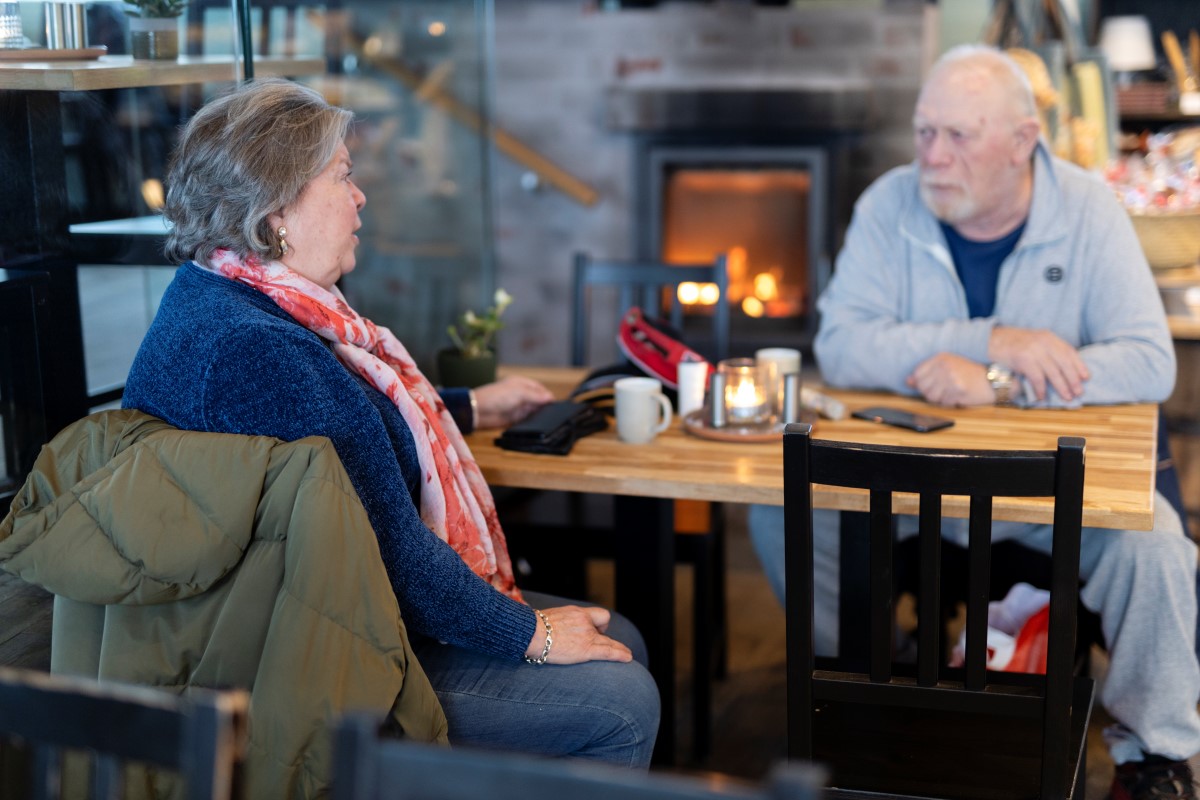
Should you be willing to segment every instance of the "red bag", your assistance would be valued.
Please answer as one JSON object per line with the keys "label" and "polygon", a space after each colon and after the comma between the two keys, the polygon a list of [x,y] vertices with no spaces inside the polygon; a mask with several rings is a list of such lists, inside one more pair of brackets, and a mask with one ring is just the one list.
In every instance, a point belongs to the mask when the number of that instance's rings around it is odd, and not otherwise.
{"label": "red bag", "polygon": [[1008,672],[1018,672],[1040,674],[1045,674],[1046,670],[1048,638],[1049,606],[1047,605],[1028,619],[1018,633],[1012,657],[1004,670]]}
{"label": "red bag", "polygon": [[627,358],[647,375],[659,380],[670,389],[677,389],[677,366],[682,361],[706,362],[705,358],[687,346],[674,335],[662,329],[661,325],[645,318],[640,307],[632,307],[623,313],[617,338],[618,346]]}

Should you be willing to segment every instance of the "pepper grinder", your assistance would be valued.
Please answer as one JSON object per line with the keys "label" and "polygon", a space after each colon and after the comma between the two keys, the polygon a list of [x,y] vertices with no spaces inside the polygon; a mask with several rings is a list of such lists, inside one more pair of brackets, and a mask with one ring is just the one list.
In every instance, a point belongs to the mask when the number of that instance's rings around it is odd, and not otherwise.
{"label": "pepper grinder", "polygon": [[792,372],[783,375],[783,398],[781,412],[781,421],[785,424],[800,421],[800,373]]}
{"label": "pepper grinder", "polygon": [[724,400],[725,390],[725,376],[719,372],[715,372],[710,379],[710,412],[709,423],[712,428],[723,428],[726,424],[726,412]]}

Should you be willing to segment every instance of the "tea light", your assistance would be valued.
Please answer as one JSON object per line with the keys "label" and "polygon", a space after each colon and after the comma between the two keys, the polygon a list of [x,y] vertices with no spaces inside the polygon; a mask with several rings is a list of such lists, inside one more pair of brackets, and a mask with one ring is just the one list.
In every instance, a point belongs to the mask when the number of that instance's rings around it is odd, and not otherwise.
{"label": "tea light", "polygon": [[721,361],[717,372],[724,377],[723,397],[726,416],[729,424],[738,425],[752,425],[767,422],[771,413],[771,406],[767,399],[765,383],[761,370],[754,359],[738,358]]}

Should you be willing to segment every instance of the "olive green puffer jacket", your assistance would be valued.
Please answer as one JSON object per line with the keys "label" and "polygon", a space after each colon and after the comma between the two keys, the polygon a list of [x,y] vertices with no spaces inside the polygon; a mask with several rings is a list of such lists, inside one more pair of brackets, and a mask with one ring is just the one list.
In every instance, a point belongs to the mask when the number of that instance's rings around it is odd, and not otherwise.
{"label": "olive green puffer jacket", "polygon": [[180,693],[190,686],[250,689],[251,702],[245,797],[313,797],[327,792],[332,760],[331,724],[346,710],[375,710],[416,740],[446,742],[447,723],[434,692],[413,653],[366,514],[329,440],[313,437],[286,444],[272,438],[181,431],[140,412],[125,410],[95,414],[69,426],[44,448],[0,528],[0,567],[55,594],[51,671],[157,686]]}

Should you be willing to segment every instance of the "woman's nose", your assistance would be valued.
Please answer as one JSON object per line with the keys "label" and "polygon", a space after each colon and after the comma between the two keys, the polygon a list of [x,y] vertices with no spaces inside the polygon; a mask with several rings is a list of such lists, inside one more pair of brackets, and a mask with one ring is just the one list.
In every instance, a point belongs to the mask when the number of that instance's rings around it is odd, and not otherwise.
{"label": "woman's nose", "polygon": [[365,194],[362,191],[356,184],[354,184],[355,200],[357,209],[360,210],[365,206],[366,200]]}

